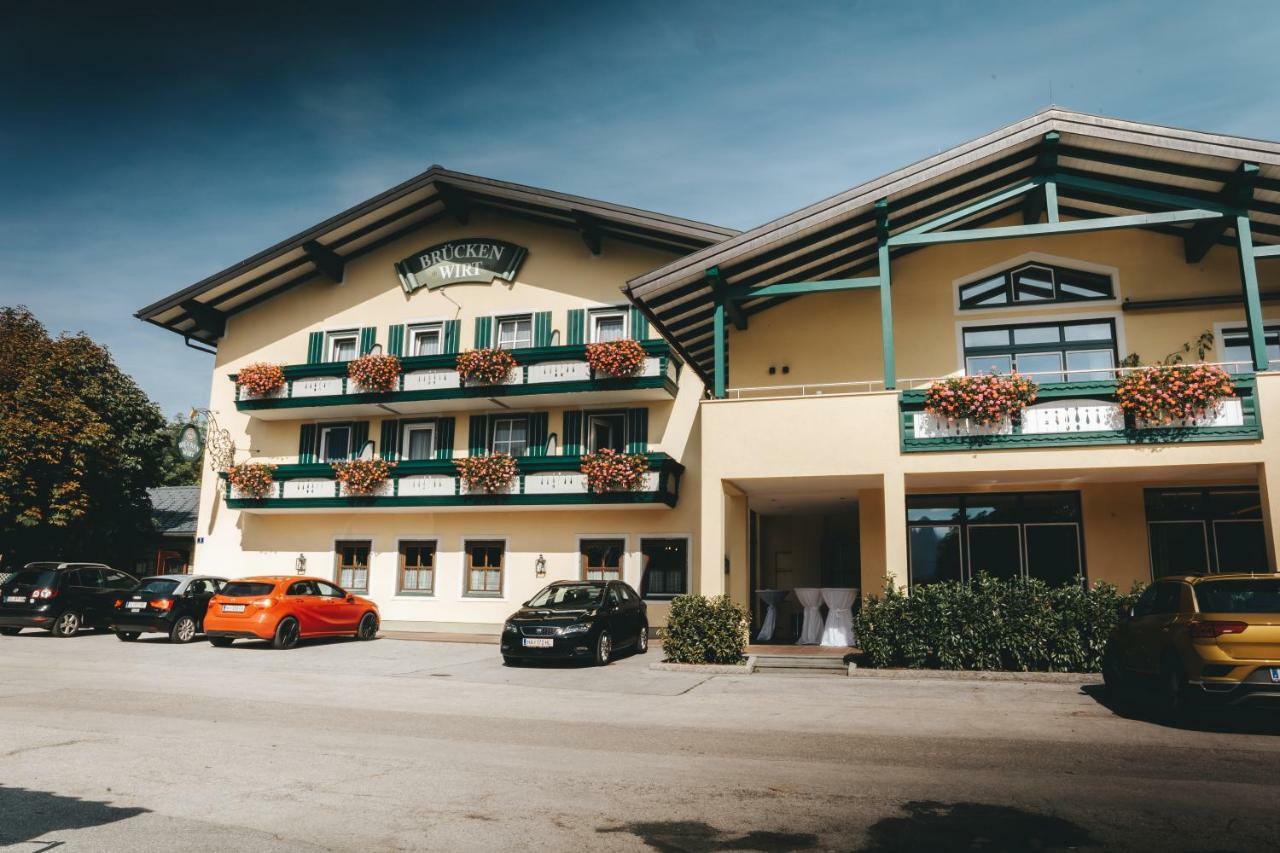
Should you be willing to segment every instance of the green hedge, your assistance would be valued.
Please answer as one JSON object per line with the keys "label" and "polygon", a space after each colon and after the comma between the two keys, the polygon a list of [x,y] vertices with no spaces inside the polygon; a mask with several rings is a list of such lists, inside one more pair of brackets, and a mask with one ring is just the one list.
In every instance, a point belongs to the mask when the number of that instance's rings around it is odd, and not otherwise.
{"label": "green hedge", "polygon": [[710,598],[700,595],[682,595],[673,599],[663,640],[663,649],[667,661],[678,663],[709,664],[735,664],[743,661],[748,637],[749,618],[745,609],[724,596]]}
{"label": "green hedge", "polygon": [[1101,582],[1088,586],[1082,581],[1055,588],[1038,579],[999,580],[983,573],[972,583],[950,581],[917,586],[909,595],[888,585],[880,598],[868,597],[854,618],[856,641],[863,654],[862,664],[874,667],[930,668],[965,670],[1099,672],[1104,645],[1117,621],[1118,606],[1135,601],[1140,588],[1123,595],[1115,586]]}

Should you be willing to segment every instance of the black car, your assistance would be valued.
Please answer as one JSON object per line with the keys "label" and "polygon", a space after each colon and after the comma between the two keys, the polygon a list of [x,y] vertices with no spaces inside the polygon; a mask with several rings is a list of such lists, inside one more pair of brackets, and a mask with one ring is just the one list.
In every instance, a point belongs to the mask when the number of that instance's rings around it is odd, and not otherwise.
{"label": "black car", "polygon": [[0,585],[0,635],[14,636],[24,628],[42,628],[59,637],[72,637],[82,628],[107,628],[115,599],[138,584],[137,577],[102,564],[61,562],[37,562],[25,565]]}
{"label": "black car", "polygon": [[567,660],[591,660],[597,665],[607,665],[615,649],[630,647],[638,653],[646,653],[648,646],[648,627],[646,606],[634,589],[620,581],[562,581],[553,583],[539,592],[505,622],[500,648],[505,662],[510,666],[526,660],[556,659]]}
{"label": "black car", "polygon": [[115,599],[110,625],[121,641],[135,641],[141,633],[156,632],[168,634],[172,643],[188,643],[203,631],[203,621],[210,599],[227,583],[225,578],[188,575],[159,575],[145,579],[137,588]]}

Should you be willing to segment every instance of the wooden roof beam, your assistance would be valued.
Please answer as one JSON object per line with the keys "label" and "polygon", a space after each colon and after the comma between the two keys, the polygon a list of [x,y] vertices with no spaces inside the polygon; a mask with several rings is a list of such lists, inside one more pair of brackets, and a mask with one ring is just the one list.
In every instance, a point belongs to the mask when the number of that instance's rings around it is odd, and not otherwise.
{"label": "wooden roof beam", "polygon": [[194,299],[189,299],[181,302],[179,307],[187,313],[195,323],[196,327],[216,339],[225,335],[226,325],[226,314]]}
{"label": "wooden roof beam", "polygon": [[[1056,130],[1046,133],[1040,145],[1033,173],[1038,177],[1045,177],[1056,171],[1057,166],[1060,135]],[[1048,200],[1056,188],[1051,189],[1046,183],[1044,191],[1028,193],[1024,200],[1022,211],[1024,224],[1038,223],[1042,214],[1046,212]]]}
{"label": "wooden roof beam", "polygon": [[469,200],[464,192],[447,183],[437,182],[436,186],[437,192],[447,212],[454,217],[458,224],[467,225],[470,219],[471,207]]}
{"label": "wooden roof beam", "polygon": [[320,272],[330,278],[334,283],[341,284],[344,278],[345,260],[330,248],[314,240],[310,240],[302,244],[302,249],[307,258],[313,263]]}
{"label": "wooden roof beam", "polygon": [[719,268],[713,266],[706,271],[706,275],[718,304],[723,303],[725,311],[736,329],[742,331],[748,328],[747,316],[737,302],[731,298],[728,283],[721,274]]}
{"label": "wooden roof beam", "polygon": [[[1208,220],[1197,223],[1184,238],[1184,254],[1187,263],[1196,263],[1202,260],[1223,235],[1229,224],[1229,217],[1224,216],[1216,220]],[[1234,207],[1247,209],[1253,197],[1253,193],[1260,176],[1260,167],[1256,164],[1243,162],[1231,176],[1225,181],[1221,193],[1224,202]]]}
{"label": "wooden roof beam", "polygon": [[580,235],[584,243],[593,256],[600,256],[602,249],[603,234],[600,228],[598,220],[586,212],[574,209],[571,213]]}

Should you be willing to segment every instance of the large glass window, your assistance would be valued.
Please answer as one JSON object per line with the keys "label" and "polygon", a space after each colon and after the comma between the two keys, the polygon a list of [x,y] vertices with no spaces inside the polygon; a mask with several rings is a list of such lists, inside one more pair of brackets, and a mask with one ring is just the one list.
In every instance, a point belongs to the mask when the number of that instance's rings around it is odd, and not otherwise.
{"label": "large glass window", "polygon": [[1115,324],[1113,320],[1101,319],[1063,323],[1043,323],[1018,325],[971,327],[963,330],[965,365],[967,375],[1020,373],[1033,375],[1037,382],[1086,381],[1112,378],[1116,362]]}
{"label": "large glass window", "polygon": [[621,539],[583,539],[580,546],[582,569],[582,579],[587,580],[615,580],[619,581],[623,579],[623,557],[625,550],[625,541]]}
{"label": "large glass window", "polygon": [[908,540],[910,575],[912,585],[945,580],[969,580],[984,572],[998,578],[1036,577],[1058,586],[1084,574],[1079,494],[1075,492],[1037,492],[952,495],[919,495],[907,497]]}
{"label": "large glass window", "polygon": [[[1228,362],[1227,371],[1236,373],[1253,371],[1253,361],[1251,345],[1247,327],[1223,328],[1221,335],[1221,361]],[[1264,324],[1264,337],[1270,369],[1280,371],[1280,323]]]}
{"label": "large glass window", "polygon": [[1265,572],[1267,564],[1259,490],[1252,487],[1150,489],[1145,494],[1152,577],[1157,578],[1171,575],[1219,572]]}
{"label": "large glass window", "polygon": [[526,315],[521,317],[502,318],[498,320],[498,328],[497,347],[501,349],[516,349],[532,347],[532,318]]}
{"label": "large glass window", "polygon": [[641,543],[643,570],[640,593],[644,598],[669,598],[687,593],[689,572],[688,559],[688,540],[681,538],[642,538]]}
{"label": "large glass window", "polygon": [[401,593],[429,595],[434,593],[434,561],[437,544],[433,541],[406,541],[400,543],[399,554],[400,569],[399,580],[399,589]]}
{"label": "large glass window", "polygon": [[466,586],[465,594],[472,596],[500,596],[502,592],[505,544],[499,541],[466,541],[465,546],[467,558]]}
{"label": "large glass window", "polygon": [[523,456],[527,450],[528,430],[528,419],[524,416],[517,417],[499,417],[493,419],[491,447],[491,453],[504,452],[514,456]]}
{"label": "large glass window", "polygon": [[371,549],[371,541],[340,541],[335,544],[336,560],[336,584],[349,591],[367,593],[368,588],[369,561]]}
{"label": "large glass window", "polygon": [[1104,300],[1115,298],[1114,290],[1110,276],[1039,263],[1030,263],[984,277],[980,280],[964,284],[959,286],[960,308],[967,310],[980,310],[1015,305]]}

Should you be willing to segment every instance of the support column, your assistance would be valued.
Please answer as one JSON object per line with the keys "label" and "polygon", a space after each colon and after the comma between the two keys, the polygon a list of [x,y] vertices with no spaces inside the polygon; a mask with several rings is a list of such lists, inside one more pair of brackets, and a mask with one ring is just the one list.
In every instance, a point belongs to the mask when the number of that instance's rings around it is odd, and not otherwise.
{"label": "support column", "polygon": [[714,323],[714,344],[713,348],[714,368],[714,386],[713,393],[715,398],[720,399],[725,397],[726,385],[725,307],[723,293],[717,292],[715,298]]}
{"label": "support column", "polygon": [[1258,465],[1258,478],[1266,546],[1267,564],[1270,571],[1280,571],[1280,460],[1272,463],[1263,463]]}
{"label": "support column", "polygon": [[887,582],[896,587],[906,587],[908,583],[904,480],[901,474],[885,474],[883,488],[860,490],[858,497],[859,505],[859,528],[862,595],[880,596]]}
{"label": "support column", "polygon": [[1238,244],[1238,259],[1254,369],[1260,372],[1268,369],[1269,363],[1266,347],[1262,313],[1251,233],[1250,223],[1247,216],[1236,216],[1235,220]]}
{"label": "support column", "polygon": [[881,314],[882,354],[884,370],[884,385],[887,390],[896,389],[896,376],[894,352],[890,265],[888,203],[887,199],[880,199],[875,205],[877,220],[877,249],[879,272],[879,289]]}
{"label": "support column", "polygon": [[726,497],[722,481],[704,470],[702,478],[700,515],[699,554],[697,580],[692,586],[691,592],[709,596],[719,595],[725,592],[724,560],[726,555]]}
{"label": "support column", "polygon": [[904,476],[899,472],[887,472],[884,476],[884,514],[886,578],[897,587],[908,587],[909,578]]}
{"label": "support column", "polygon": [[726,486],[725,497],[725,554],[727,564],[723,559],[720,568],[724,581],[724,591],[734,601],[749,609],[749,556],[750,552],[748,502],[747,496],[733,486]]}

